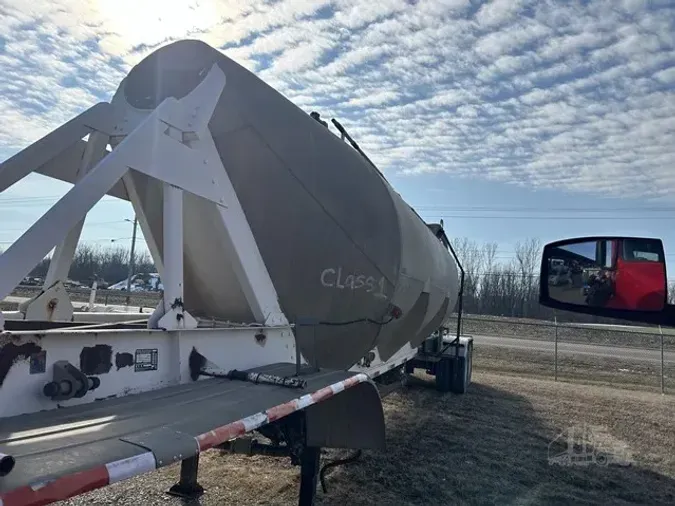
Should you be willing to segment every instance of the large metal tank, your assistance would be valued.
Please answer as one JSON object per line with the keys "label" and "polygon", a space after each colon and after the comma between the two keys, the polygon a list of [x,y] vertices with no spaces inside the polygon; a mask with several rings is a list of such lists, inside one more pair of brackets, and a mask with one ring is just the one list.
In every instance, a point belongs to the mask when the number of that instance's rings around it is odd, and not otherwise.
{"label": "large metal tank", "polygon": [[[263,81],[215,49],[199,41],[185,40],[161,47],[133,68],[120,86],[113,101],[137,110],[152,110],[167,97],[182,98],[202,80],[215,62],[226,75],[227,83],[209,126],[224,166],[232,182],[277,291],[282,309],[292,322],[309,318],[324,322],[315,327],[299,327],[297,332],[302,352],[307,359],[323,367],[348,368],[376,346],[385,360],[409,341],[415,346],[446,320],[455,305],[458,283],[457,269],[450,254],[419,217],[359,153]],[[186,193],[184,202],[185,242],[185,306],[192,314],[239,321],[251,321],[252,316],[224,252],[224,232],[213,204]],[[153,235],[162,243],[162,193],[160,184],[134,172],[134,177]],[[402,310],[403,316],[382,326],[376,322],[388,321],[392,303]],[[372,320],[343,325],[330,325],[367,318]]]}

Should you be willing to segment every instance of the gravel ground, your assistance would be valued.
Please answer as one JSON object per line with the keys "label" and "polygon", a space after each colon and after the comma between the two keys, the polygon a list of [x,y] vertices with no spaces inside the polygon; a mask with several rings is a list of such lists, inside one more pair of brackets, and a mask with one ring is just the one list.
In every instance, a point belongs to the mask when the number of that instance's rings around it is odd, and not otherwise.
{"label": "gravel ground", "polygon": [[[385,452],[365,451],[361,461],[334,469],[328,476],[328,494],[318,493],[318,505],[336,505],[525,504],[625,505],[629,504],[672,505],[675,501],[675,399],[670,396],[507,376],[475,371],[474,383],[465,396],[443,395],[415,384],[384,399],[388,448]],[[178,477],[177,465],[60,503],[67,506],[140,505],[296,505],[298,472],[283,459],[223,455],[214,451],[203,454],[199,478],[207,493],[198,501],[186,503],[163,493]],[[615,458],[627,465],[549,465],[549,453],[556,455],[566,448],[557,437],[573,427],[585,427],[590,435],[588,451]]]}

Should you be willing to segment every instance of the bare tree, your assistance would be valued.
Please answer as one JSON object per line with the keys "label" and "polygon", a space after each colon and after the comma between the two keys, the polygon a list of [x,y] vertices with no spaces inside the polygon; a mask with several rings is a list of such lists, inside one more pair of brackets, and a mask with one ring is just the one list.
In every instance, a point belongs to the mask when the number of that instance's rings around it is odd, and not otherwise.
{"label": "bare tree", "polygon": [[[78,246],[72,261],[68,276],[71,279],[88,285],[95,279],[114,283],[126,279],[128,271],[128,264],[130,256],[130,251],[122,247],[96,247],[85,243]],[[147,273],[155,271],[152,259],[146,251],[136,255],[134,263],[136,273]],[[31,271],[30,276],[44,277],[48,270],[51,258],[47,256]]]}
{"label": "bare tree", "polygon": [[515,246],[515,259],[520,276],[520,292],[522,308],[521,311],[522,316],[528,316],[532,309],[532,302],[537,292],[539,282],[537,268],[539,266],[541,254],[541,244],[539,238],[535,238],[522,242],[517,242]]}
{"label": "bare tree", "polygon": [[474,308],[478,303],[480,295],[479,293],[480,287],[480,274],[483,269],[484,259],[483,249],[474,241],[467,238],[456,238],[453,242],[454,248],[465,272],[463,299],[467,303]]}

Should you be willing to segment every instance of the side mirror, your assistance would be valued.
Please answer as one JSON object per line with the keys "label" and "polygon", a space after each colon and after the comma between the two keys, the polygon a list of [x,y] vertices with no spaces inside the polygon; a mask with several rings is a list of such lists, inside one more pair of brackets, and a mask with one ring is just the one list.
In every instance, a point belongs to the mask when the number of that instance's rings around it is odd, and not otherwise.
{"label": "side mirror", "polygon": [[661,239],[626,237],[591,237],[564,240],[548,244],[544,247],[541,267],[540,290],[540,303],[549,307],[575,312],[646,322],[658,322],[658,313],[664,311],[667,305],[667,280],[664,249]]}

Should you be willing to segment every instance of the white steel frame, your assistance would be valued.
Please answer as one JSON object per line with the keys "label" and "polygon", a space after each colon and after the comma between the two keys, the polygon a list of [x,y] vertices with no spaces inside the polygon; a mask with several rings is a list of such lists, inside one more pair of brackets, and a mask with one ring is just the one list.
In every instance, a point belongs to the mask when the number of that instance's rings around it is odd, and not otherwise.
{"label": "white steel frame", "polygon": [[[278,303],[277,295],[243,211],[215,147],[208,124],[226,82],[224,72],[215,64],[198,87],[182,99],[168,98],[149,114],[143,114],[124,103],[98,104],[57,129],[0,165],[0,192],[38,168],[61,174],[69,172],[74,186],[25,233],[0,256],[0,300],[4,299],[51,249],[56,247],[42,294],[23,306],[25,316],[30,313],[34,319],[78,320],[61,285],[68,272],[87,212],[121,180],[135,210],[164,285],[164,297],[148,321],[148,329],[107,330],[95,329],[0,333],[0,348],[10,341],[15,345],[35,343],[47,354],[45,372],[31,374],[29,360],[22,356],[11,368],[0,390],[0,412],[2,417],[57,408],[56,403],[38,393],[51,378],[52,365],[59,360],[66,360],[78,367],[81,348],[105,343],[114,352],[132,353],[144,349],[157,350],[159,358],[156,370],[134,373],[133,368],[112,369],[101,377],[101,387],[83,397],[58,403],[62,406],[91,402],[95,398],[124,395],[189,382],[188,357],[194,346],[216,367],[224,370],[245,369],[281,362],[295,362],[297,358],[293,332]],[[255,319],[254,324],[228,328],[197,329],[197,321],[179,304],[183,299],[183,194],[187,191],[205,199],[217,206],[231,245],[230,257]],[[159,253],[129,171],[138,171],[163,183],[163,257]],[[81,163],[74,175],[71,168],[59,166],[67,149],[77,149],[88,134]],[[46,305],[60,297],[56,302],[62,312],[47,311]],[[0,326],[5,323],[0,312]]]}
{"label": "white steel frame", "polygon": [[[0,257],[0,301],[10,294],[28,272],[56,246],[55,253],[43,289],[47,291],[66,279],[86,213],[122,179],[165,287],[163,300],[149,321],[151,327],[171,330],[195,328],[198,323],[177,303],[183,299],[183,229],[182,212],[183,192],[187,191],[209,201],[218,207],[229,240],[230,258],[256,321],[268,325],[289,325],[278,304],[277,294],[244,214],[208,129],[208,123],[226,83],[223,71],[215,63],[205,78],[192,92],[182,99],[167,98],[148,116],[125,105],[98,104],[46,136],[0,166],[0,190],[4,189],[39,167],[50,164],[66,147],[79,142],[82,137],[89,135],[81,165],[76,175],[73,188],[62,198]],[[129,172],[135,170],[163,183],[163,224],[164,256],[160,256]],[[106,155],[106,146],[110,143],[115,148]],[[45,296],[30,302],[44,304]],[[47,320],[52,314],[44,311],[40,313]],[[68,315],[65,320],[72,319],[72,305]]]}
{"label": "white steel frame", "polygon": [[[213,141],[208,124],[227,80],[217,64],[190,94],[179,100],[168,98],[147,115],[123,103],[99,103],[0,165],[0,192],[35,170],[75,183],[73,187],[0,257],[0,300],[4,299],[51,249],[56,247],[42,293],[22,307],[22,317],[30,319],[83,320],[82,314],[74,313],[62,284],[68,272],[87,212],[105,195],[125,192],[132,204],[164,287],[164,297],[148,320],[148,329],[104,330],[97,328],[0,333],[0,348],[11,340],[17,346],[27,343],[39,345],[46,355],[45,372],[31,373],[30,361],[24,357],[12,366],[0,390],[0,418],[57,408],[57,404],[39,393],[46,382],[50,381],[53,363],[64,359],[77,366],[82,348],[103,344],[111,347],[113,354],[146,349],[158,350],[158,369],[137,374],[129,366],[101,375],[101,387],[81,398],[58,403],[60,407],[81,404],[100,398],[125,395],[190,382],[188,357],[194,347],[211,362],[212,368],[241,370],[282,362],[306,361],[297,355],[293,330],[279,306],[276,292],[242,208]],[[226,328],[197,328],[197,322],[179,303],[183,298],[183,192],[200,196],[217,206],[226,231],[231,261],[256,323]],[[142,173],[163,183],[163,257],[152,234],[130,171]],[[375,377],[407,362],[417,352],[407,344],[385,363],[375,351],[371,363],[358,363],[349,370]],[[88,314],[94,321],[115,320],[114,314]],[[75,172],[66,161],[82,160]],[[55,302],[59,310],[46,308]],[[0,332],[4,321],[0,311]]]}

